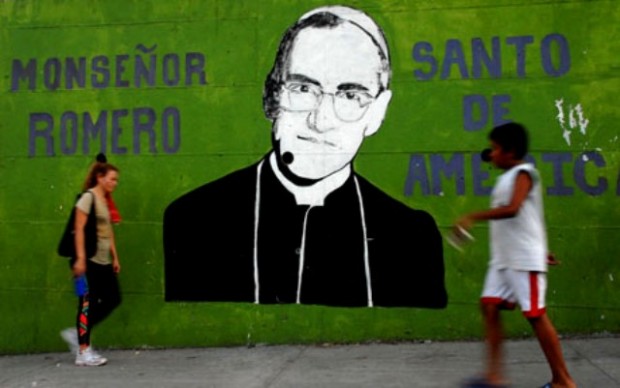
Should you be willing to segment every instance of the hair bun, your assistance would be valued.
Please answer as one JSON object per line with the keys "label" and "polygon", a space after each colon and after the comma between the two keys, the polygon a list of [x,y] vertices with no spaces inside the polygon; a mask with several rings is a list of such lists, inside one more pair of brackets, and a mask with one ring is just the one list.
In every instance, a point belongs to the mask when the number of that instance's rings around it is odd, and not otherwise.
{"label": "hair bun", "polygon": [[100,163],[107,163],[107,159],[104,153],[98,153],[96,157],[96,161]]}

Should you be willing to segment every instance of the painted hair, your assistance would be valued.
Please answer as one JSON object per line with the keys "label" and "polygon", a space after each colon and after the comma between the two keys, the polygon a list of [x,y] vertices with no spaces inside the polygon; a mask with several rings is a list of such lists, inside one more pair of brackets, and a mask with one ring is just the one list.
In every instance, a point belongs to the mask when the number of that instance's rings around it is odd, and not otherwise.
{"label": "painted hair", "polygon": [[295,38],[303,30],[310,27],[332,29],[344,23],[351,23],[367,35],[376,46],[382,64],[380,76],[380,92],[388,88],[391,76],[389,50],[383,32],[369,16],[363,12],[352,8],[340,6],[329,6],[315,9],[305,14],[286,31],[280,43],[273,66],[266,79],[263,92],[263,107],[266,117],[272,120],[276,118],[279,110],[280,100],[279,94],[290,62],[289,58]]}
{"label": "painted hair", "polygon": [[504,151],[513,152],[515,159],[520,160],[524,158],[528,151],[528,136],[526,128],[522,124],[511,122],[493,128],[489,134],[489,139],[500,145]]}
{"label": "painted hair", "polygon": [[119,170],[117,167],[111,164],[107,163],[107,159],[103,153],[99,153],[96,158],[96,160],[90,167],[83,186],[83,192],[94,187],[97,185],[97,177],[101,176],[105,176],[109,171],[114,171],[118,172]]}

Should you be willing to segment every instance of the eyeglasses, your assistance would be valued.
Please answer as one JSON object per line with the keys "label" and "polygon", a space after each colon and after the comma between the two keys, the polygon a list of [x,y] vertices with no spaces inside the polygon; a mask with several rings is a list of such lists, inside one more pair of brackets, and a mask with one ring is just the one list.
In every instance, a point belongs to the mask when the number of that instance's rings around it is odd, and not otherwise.
{"label": "eyeglasses", "polygon": [[287,111],[300,112],[313,111],[318,108],[324,96],[330,94],[333,98],[333,105],[336,116],[342,121],[347,122],[355,122],[362,118],[369,106],[376,99],[372,95],[365,91],[359,90],[343,90],[332,93],[326,93],[318,86],[312,83],[298,82],[288,82],[283,85],[280,102],[280,106]]}

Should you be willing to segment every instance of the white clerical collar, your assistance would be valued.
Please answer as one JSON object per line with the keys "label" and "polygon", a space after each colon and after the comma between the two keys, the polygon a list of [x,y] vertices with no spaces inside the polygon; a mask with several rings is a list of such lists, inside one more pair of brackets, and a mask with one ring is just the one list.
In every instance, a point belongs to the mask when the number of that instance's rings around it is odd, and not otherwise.
{"label": "white clerical collar", "polygon": [[296,185],[287,179],[278,168],[276,158],[275,152],[272,152],[269,158],[270,165],[277,178],[289,192],[293,194],[298,205],[323,206],[325,198],[332,192],[343,185],[349,177],[351,173],[351,166],[349,165],[337,172],[309,186],[302,186]]}

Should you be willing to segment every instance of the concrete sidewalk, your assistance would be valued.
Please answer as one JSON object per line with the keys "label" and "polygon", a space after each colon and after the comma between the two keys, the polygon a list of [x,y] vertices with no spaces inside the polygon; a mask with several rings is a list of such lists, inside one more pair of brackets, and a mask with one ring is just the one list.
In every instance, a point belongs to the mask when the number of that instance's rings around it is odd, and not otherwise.
{"label": "concrete sidewalk", "polygon": [[[148,350],[110,350],[101,352],[111,361],[104,367],[75,367],[70,353],[57,353],[0,357],[0,387],[64,387],[206,387],[249,388],[318,387],[323,388],[352,387],[458,387],[462,381],[478,372],[482,366],[483,346],[482,342],[429,342],[423,343],[375,344],[336,346],[262,346],[254,347]],[[563,350],[571,373],[580,387],[620,387],[620,336],[562,339]],[[509,340],[506,347],[507,369],[513,387],[539,387],[548,381],[550,374],[543,356],[535,340]]]}

